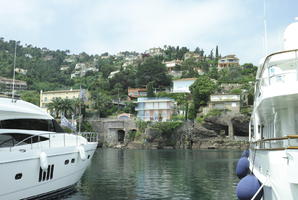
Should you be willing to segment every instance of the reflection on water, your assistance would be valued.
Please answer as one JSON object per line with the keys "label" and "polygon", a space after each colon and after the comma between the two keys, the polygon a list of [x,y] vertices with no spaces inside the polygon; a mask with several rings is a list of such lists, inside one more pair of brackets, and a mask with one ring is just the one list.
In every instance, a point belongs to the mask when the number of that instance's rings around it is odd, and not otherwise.
{"label": "reflection on water", "polygon": [[98,149],[94,156],[91,166],[87,170],[82,179],[78,187],[78,192],[67,198],[67,200],[85,200],[89,199],[96,200],[118,200],[126,199],[130,200],[137,199],[158,199],[185,200],[189,199],[216,200],[228,200],[237,199],[235,196],[235,189],[238,179],[235,175],[235,166],[241,154],[239,151],[194,150],[126,150],[104,149]]}

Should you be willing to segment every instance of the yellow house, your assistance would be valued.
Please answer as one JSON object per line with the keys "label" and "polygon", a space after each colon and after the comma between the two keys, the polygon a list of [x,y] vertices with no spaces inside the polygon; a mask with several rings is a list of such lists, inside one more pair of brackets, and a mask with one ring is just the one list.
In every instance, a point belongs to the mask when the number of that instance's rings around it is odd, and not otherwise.
{"label": "yellow house", "polygon": [[75,99],[82,98],[82,95],[88,102],[88,99],[90,96],[87,90],[81,89],[72,89],[68,90],[63,90],[49,91],[45,91],[45,92],[41,90],[40,93],[40,107],[46,111],[47,112],[48,112],[47,107],[46,105],[51,102],[54,98],[71,99]]}

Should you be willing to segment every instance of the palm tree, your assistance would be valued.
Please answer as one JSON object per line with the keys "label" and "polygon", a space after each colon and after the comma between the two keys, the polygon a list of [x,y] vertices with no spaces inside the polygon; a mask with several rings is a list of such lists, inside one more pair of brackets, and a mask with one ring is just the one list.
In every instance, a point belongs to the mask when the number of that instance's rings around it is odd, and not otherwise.
{"label": "palm tree", "polygon": [[52,102],[49,103],[48,102],[47,107],[51,114],[55,115],[56,118],[60,117],[59,116],[60,111],[61,113],[61,104],[63,100],[61,99],[63,98],[54,98],[53,97]]}
{"label": "palm tree", "polygon": [[70,117],[74,110],[73,107],[73,101],[69,99],[62,99],[62,101],[60,103],[60,110],[63,115],[67,117]]}

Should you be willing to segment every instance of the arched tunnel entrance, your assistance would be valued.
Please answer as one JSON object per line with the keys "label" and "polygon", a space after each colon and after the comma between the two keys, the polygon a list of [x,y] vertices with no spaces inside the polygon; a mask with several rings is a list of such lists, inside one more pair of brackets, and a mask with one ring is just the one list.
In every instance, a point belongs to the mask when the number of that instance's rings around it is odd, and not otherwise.
{"label": "arched tunnel entrance", "polygon": [[118,142],[123,143],[124,143],[125,133],[125,131],[123,130],[119,130],[117,131],[118,137]]}

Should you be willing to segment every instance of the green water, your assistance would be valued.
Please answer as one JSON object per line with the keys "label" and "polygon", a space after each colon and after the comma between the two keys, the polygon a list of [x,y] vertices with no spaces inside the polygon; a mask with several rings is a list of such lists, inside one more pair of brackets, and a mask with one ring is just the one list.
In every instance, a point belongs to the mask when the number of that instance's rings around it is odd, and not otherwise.
{"label": "green water", "polygon": [[142,200],[148,199],[179,200],[197,199],[206,200],[230,200],[237,199],[235,196],[235,187],[239,180],[235,175],[235,166],[241,154],[239,151],[197,150],[126,150],[104,149],[98,149],[94,156],[91,166],[87,170],[78,186],[78,191],[67,198],[67,200],[85,200],[89,199],[96,200],[122,200],[126,199],[131,200],[135,199]]}

